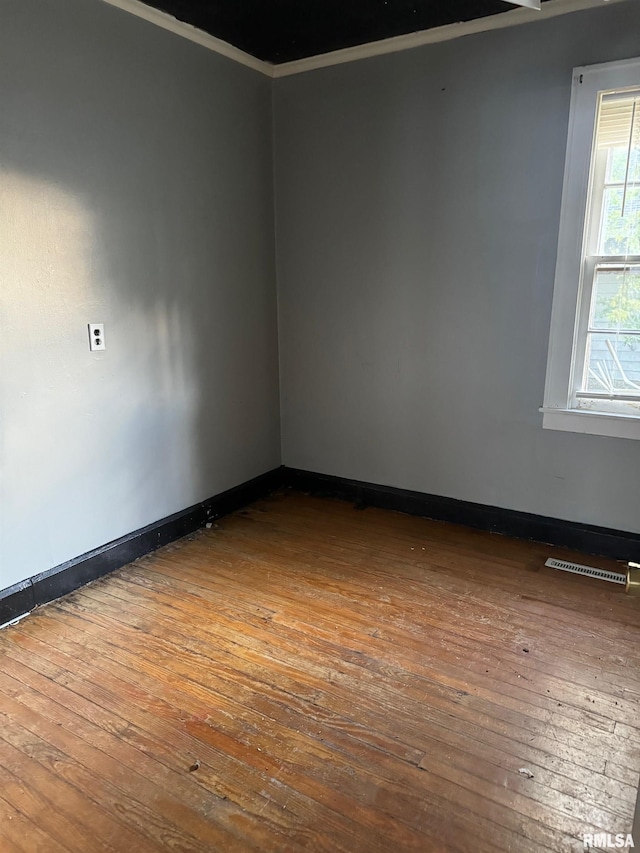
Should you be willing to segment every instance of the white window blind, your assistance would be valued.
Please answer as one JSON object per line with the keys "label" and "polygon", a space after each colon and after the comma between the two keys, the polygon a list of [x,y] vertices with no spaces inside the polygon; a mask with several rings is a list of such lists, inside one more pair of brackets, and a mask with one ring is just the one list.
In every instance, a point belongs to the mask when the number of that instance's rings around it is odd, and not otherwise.
{"label": "white window blind", "polygon": [[628,147],[640,144],[640,89],[630,93],[603,95],[600,106],[597,131],[597,148]]}

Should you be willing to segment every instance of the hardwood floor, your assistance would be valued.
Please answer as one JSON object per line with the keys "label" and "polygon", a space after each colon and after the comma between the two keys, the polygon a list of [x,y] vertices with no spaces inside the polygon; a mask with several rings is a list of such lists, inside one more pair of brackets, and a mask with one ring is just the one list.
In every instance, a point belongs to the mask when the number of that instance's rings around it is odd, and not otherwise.
{"label": "hardwood floor", "polygon": [[[47,606],[0,633],[0,851],[89,853],[93,851],[392,851],[579,851],[583,832],[630,832],[640,765],[640,606],[617,587],[543,568],[547,556],[572,557],[569,552],[374,509],[357,510],[348,503],[280,493]],[[587,562],[611,568],[611,562],[589,558]]]}

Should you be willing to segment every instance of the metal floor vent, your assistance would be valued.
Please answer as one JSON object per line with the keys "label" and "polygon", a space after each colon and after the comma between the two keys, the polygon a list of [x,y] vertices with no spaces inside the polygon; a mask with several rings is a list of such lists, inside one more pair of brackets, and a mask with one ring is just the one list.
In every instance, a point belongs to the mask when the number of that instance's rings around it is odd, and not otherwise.
{"label": "metal floor vent", "polygon": [[626,585],[626,579],[625,575],[609,571],[578,564],[562,561],[550,558],[546,561],[545,565],[549,567],[572,573],[586,576],[619,584]]}

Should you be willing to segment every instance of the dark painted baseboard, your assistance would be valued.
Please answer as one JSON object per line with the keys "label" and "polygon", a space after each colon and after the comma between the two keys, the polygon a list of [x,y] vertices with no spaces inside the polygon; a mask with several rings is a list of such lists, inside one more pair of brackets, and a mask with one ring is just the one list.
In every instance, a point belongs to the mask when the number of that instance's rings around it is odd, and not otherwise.
{"label": "dark painted baseboard", "polygon": [[386,486],[378,485],[290,468],[284,468],[284,483],[291,488],[308,493],[353,501],[359,506],[373,506],[503,534],[517,538],[565,547],[589,554],[604,556],[623,561],[640,561],[640,535],[622,531],[568,521]]}
{"label": "dark painted baseboard", "polygon": [[0,626],[85,584],[200,528],[209,521],[239,509],[283,486],[316,495],[350,500],[360,507],[373,506],[568,548],[586,553],[604,556],[623,561],[640,561],[640,535],[596,526],[583,524],[386,486],[372,484],[280,466],[274,470],[54,568],[17,584],[0,592]]}
{"label": "dark painted baseboard", "polygon": [[200,528],[209,521],[218,518],[254,502],[282,485],[284,472],[281,467],[253,479],[187,509],[165,518],[74,559],[19,583],[0,592],[0,626],[32,610],[35,606],[44,604],[78,588],[83,585]]}

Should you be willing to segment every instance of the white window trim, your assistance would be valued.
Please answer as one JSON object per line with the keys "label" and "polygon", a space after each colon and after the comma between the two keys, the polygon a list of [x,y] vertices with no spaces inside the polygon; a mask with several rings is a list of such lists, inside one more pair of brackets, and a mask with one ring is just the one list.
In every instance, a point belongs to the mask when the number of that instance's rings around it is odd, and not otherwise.
{"label": "white window trim", "polygon": [[542,408],[543,428],[624,438],[640,439],[640,416],[579,410],[570,406],[573,384],[573,366],[583,261],[583,251],[589,191],[590,168],[599,91],[640,85],[640,57],[628,60],[574,68],[558,246],[544,400]]}

